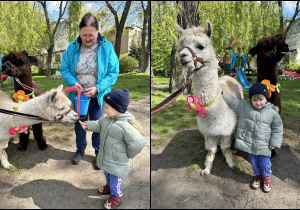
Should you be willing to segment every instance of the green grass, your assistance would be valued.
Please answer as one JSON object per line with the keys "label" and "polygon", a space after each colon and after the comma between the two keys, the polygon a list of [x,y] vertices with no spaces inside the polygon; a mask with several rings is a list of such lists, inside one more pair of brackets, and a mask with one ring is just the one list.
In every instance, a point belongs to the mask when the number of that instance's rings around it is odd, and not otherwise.
{"label": "green grass", "polygon": [[149,96],[150,92],[150,72],[146,72],[148,73],[132,73],[120,74],[115,85],[112,86],[112,90],[117,89],[126,89],[129,91],[131,100],[139,100]]}
{"label": "green grass", "polygon": [[[148,72],[146,73],[132,73],[120,74],[116,82],[112,87],[112,91],[114,89],[126,89],[129,91],[131,100],[139,100],[149,96],[150,88],[150,73]],[[55,88],[57,88],[62,83],[65,89],[69,86],[64,83],[62,79],[54,79],[53,76],[48,77],[44,76],[34,76],[33,79],[38,85],[40,90],[45,91]],[[14,92],[14,88],[9,78],[7,80],[3,82],[3,86],[4,87],[0,86],[0,90],[4,92],[12,97],[12,96]]]}
{"label": "green grass", "polygon": [[155,85],[156,84],[169,84],[169,78],[162,77],[156,76],[154,77],[156,78],[152,78],[152,79]]}
{"label": "green grass", "polygon": [[[197,129],[196,124],[196,119],[194,113],[187,113],[187,108],[184,104],[186,100],[187,95],[181,94],[177,99],[164,109],[152,115],[151,116],[151,133],[153,137],[151,140],[151,145],[156,147],[160,147],[166,142],[174,137],[178,133],[181,131],[191,129]],[[281,116],[284,124],[284,128],[288,128],[294,130],[296,133],[299,126],[300,118],[300,96],[300,79],[290,80],[278,80],[281,85],[282,97],[282,111]],[[153,89],[151,91],[151,107],[154,107],[169,96],[168,88],[160,89],[161,90]],[[169,84],[169,78],[155,76],[154,81],[153,79],[154,84]],[[244,90],[244,100],[249,101],[249,90]],[[252,77],[251,85],[256,82],[256,77]]]}

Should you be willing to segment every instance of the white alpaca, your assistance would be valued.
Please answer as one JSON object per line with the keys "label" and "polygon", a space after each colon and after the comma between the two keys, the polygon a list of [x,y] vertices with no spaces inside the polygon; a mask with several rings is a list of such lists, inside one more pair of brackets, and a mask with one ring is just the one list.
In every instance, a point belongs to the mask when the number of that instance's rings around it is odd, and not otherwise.
{"label": "white alpaca", "polygon": [[[52,89],[52,90],[21,104],[15,102],[8,96],[1,91],[0,92],[0,108],[8,110],[13,111],[13,107],[18,107],[17,112],[33,115],[35,115],[50,121],[59,120],[62,122],[75,122],[78,118],[77,114],[72,110],[70,110],[71,101],[66,97],[62,91],[63,85],[59,85],[57,89]],[[41,120],[37,120],[33,119],[16,116],[14,121],[12,115],[4,114],[0,113],[0,157],[1,165],[6,169],[10,170],[14,166],[9,163],[5,150],[8,146],[8,141],[11,136],[9,133],[9,129],[21,126],[28,126],[42,122]],[[62,115],[64,117],[61,119]]]}
{"label": "white alpaca", "polygon": [[[197,124],[200,131],[205,136],[205,147],[208,152],[205,162],[205,168],[202,172],[201,175],[210,173],[219,141],[223,153],[230,168],[234,169],[236,165],[233,160],[232,153],[230,148],[231,144],[231,137],[236,128],[237,118],[236,114],[232,111],[222,97],[221,91],[224,90],[239,99],[243,101],[243,87],[237,80],[228,76],[225,76],[218,79],[218,75],[217,66],[218,62],[213,48],[211,44],[212,30],[212,24],[207,19],[205,29],[201,27],[194,27],[184,30],[179,25],[175,25],[181,34],[181,38],[179,40],[179,51],[180,61],[183,66],[194,72],[192,79],[193,83],[193,96],[200,99],[199,104],[202,105],[212,102],[212,104],[204,108],[206,112],[204,117],[197,116]],[[189,47],[195,54],[197,56],[193,58],[191,51],[187,47]],[[203,60],[201,61],[195,62],[196,57],[199,58]]]}

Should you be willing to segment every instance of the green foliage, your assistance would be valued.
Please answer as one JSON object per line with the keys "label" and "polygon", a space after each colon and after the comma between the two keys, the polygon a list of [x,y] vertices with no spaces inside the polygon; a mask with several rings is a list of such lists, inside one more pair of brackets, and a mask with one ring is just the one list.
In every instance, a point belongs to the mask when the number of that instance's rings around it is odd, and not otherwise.
{"label": "green foliage", "polygon": [[[205,24],[205,20],[210,20],[213,26],[213,32],[212,43],[216,53],[223,55],[229,54],[229,51],[224,49],[226,45],[236,39],[241,41],[245,44],[245,48],[240,51],[241,54],[246,54],[247,60],[255,58],[248,54],[249,50],[257,44],[257,41],[263,37],[274,35],[278,32],[279,26],[279,10],[275,1],[263,1],[259,2],[255,1],[199,1],[199,25],[204,26]],[[172,46],[173,44],[177,44],[178,40],[176,28],[174,26],[177,21],[177,13],[176,2],[159,2],[151,2],[152,21],[151,28],[151,65],[153,70],[160,71],[166,69],[170,70],[170,58]],[[239,45],[235,44],[232,52],[238,52],[237,48]]]}
{"label": "green foliage", "polygon": [[99,29],[100,33],[105,36],[108,40],[112,42],[113,46],[115,44],[116,36],[115,38],[116,33],[115,22],[113,14],[111,12],[106,5],[101,5],[96,14],[96,17],[98,21],[100,29],[99,27]]}
{"label": "green foliage", "polygon": [[158,71],[162,71],[165,69],[170,69],[170,57],[173,44],[177,44],[177,31],[174,25],[177,23],[176,13],[177,9],[174,5],[174,2],[164,1],[152,1],[151,4],[151,62],[151,66],[154,70]]}
{"label": "green foliage", "polygon": [[31,73],[34,74],[38,74],[39,72],[39,71],[38,67],[37,67],[33,65],[31,67]]}
{"label": "green foliage", "polygon": [[286,67],[286,70],[289,71],[295,71],[300,70],[300,65],[297,61],[298,51],[295,55],[295,59],[294,62],[289,62]]}
{"label": "green foliage", "polygon": [[81,1],[71,1],[69,6],[68,9],[68,41],[70,42],[72,41],[78,36],[79,32],[79,24],[82,18],[81,13],[83,5],[83,2]]}
{"label": "green foliage", "polygon": [[139,67],[138,66],[138,61],[134,58],[130,56],[128,56],[128,53],[124,53],[126,54],[121,55],[119,61],[119,63],[120,73],[124,73],[133,72],[135,68]]}
{"label": "green foliage", "polygon": [[295,71],[300,69],[300,64],[299,64],[296,62],[291,62],[286,66],[286,70],[289,71]]}
{"label": "green foliage", "polygon": [[39,38],[37,31],[45,25],[43,23],[44,19],[36,3],[31,1],[1,1],[0,4],[0,42],[0,53],[7,53],[10,51],[19,51],[26,50],[30,54],[36,54],[38,49],[36,44]]}

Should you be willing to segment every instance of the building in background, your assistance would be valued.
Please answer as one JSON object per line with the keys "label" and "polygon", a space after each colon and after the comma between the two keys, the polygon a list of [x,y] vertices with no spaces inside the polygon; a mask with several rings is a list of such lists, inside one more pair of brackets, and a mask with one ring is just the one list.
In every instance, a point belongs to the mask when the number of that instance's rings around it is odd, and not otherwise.
{"label": "building in background", "polygon": [[137,47],[138,46],[140,45],[142,41],[142,37],[143,29],[138,26],[137,27],[135,23],[133,26],[128,26],[124,29],[121,41],[121,46],[120,55],[127,53],[130,51],[130,46],[132,42],[136,43]]}
{"label": "building in background", "polygon": [[[300,53],[296,53],[300,51],[300,18],[299,18],[295,20],[293,24],[290,28],[286,36],[286,42],[289,46],[289,51],[280,62],[281,65],[285,68],[288,63],[291,62],[293,62],[298,61],[296,62],[300,64]],[[285,30],[288,24],[289,24],[289,20],[284,23],[284,28]]]}

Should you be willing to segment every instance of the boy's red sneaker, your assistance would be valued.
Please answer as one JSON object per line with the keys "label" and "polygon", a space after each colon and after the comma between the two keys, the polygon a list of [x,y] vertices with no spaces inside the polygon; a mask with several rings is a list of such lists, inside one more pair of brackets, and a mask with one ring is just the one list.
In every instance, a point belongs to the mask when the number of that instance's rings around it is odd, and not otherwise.
{"label": "boy's red sneaker", "polygon": [[114,195],[110,195],[110,197],[106,202],[104,205],[105,208],[108,209],[115,209],[117,207],[121,205],[122,201],[121,197],[119,198],[115,197]]}

